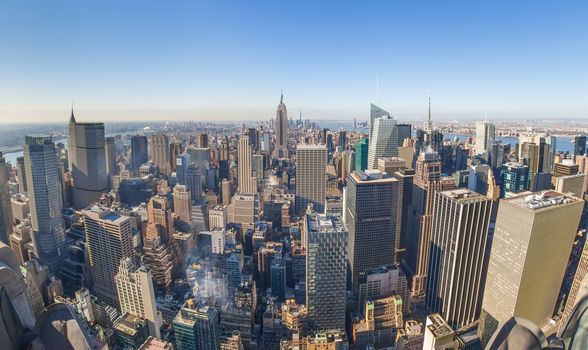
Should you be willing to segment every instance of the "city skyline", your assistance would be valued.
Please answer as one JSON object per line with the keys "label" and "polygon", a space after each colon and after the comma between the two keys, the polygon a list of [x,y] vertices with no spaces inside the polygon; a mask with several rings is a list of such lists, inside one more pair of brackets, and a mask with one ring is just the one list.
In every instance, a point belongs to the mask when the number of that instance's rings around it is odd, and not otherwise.
{"label": "city skyline", "polygon": [[6,50],[0,62],[7,70],[0,88],[0,122],[62,121],[64,107],[73,101],[85,120],[235,120],[270,119],[274,113],[279,89],[284,88],[284,100],[295,119],[299,111],[308,119],[346,119],[366,117],[365,100],[377,103],[401,120],[426,120],[428,91],[432,89],[433,119],[482,119],[485,109],[490,119],[519,118],[585,118],[588,111],[588,73],[583,62],[588,61],[588,51],[582,41],[588,34],[585,18],[586,3],[568,2],[556,6],[541,2],[509,4],[390,4],[378,2],[363,4],[275,4],[262,2],[243,5],[177,3],[169,6],[152,2],[116,4],[79,4],[65,1],[54,4],[7,2],[0,13],[0,32],[13,34],[0,36],[0,43]]}
{"label": "city skyline", "polygon": [[588,307],[588,93],[588,3],[569,1],[557,5],[546,1],[473,3],[460,1],[434,3],[370,2],[209,2],[136,0],[89,2],[59,0],[45,3],[12,2],[0,3],[0,95],[0,345],[12,349],[60,348],[88,350],[389,350],[584,348],[588,334],[583,324]]}

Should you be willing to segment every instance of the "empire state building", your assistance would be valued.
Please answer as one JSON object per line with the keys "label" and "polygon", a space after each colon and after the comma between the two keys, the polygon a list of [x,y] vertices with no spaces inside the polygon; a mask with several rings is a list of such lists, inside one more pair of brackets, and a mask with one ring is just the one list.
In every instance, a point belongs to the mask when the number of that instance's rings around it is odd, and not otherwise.
{"label": "empire state building", "polygon": [[275,147],[276,154],[280,157],[288,157],[288,121],[286,105],[283,102],[283,94],[281,94],[280,102],[277,109],[276,113],[275,130],[275,136],[276,140]]}

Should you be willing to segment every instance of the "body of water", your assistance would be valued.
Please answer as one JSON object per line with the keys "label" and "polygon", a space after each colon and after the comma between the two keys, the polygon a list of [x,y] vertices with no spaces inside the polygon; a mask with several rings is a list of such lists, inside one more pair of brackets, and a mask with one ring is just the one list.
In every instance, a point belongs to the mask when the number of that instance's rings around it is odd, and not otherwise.
{"label": "body of water", "polygon": [[[574,152],[574,143],[572,142],[573,138],[571,137],[560,136],[556,138],[556,152],[561,153],[567,152],[572,153]],[[457,139],[458,141],[465,142],[469,137],[473,137],[473,135],[459,134],[444,134],[444,139],[448,139],[452,140]],[[498,137],[497,135],[496,140],[501,140],[505,144],[510,144],[513,149],[519,141],[519,137]]]}

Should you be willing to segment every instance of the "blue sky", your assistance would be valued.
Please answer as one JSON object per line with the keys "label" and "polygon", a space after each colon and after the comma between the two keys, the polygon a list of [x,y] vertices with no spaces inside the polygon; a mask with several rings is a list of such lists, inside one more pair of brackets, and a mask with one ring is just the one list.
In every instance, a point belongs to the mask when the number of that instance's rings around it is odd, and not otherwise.
{"label": "blue sky", "polygon": [[369,102],[376,100],[376,75],[380,78],[380,104],[402,119],[425,119],[428,89],[432,90],[433,114],[440,119],[483,118],[485,105],[491,118],[588,118],[588,1],[315,1],[58,1],[28,1],[6,0],[0,3],[0,121],[65,120],[72,100],[81,119],[117,120],[126,119],[268,119],[274,115],[282,85],[290,114],[313,118],[343,119],[367,117]]}

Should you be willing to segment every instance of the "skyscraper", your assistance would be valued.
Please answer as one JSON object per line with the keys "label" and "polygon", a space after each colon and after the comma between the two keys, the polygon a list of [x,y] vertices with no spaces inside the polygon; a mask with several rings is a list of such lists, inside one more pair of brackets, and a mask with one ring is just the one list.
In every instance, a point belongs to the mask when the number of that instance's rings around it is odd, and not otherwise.
{"label": "skyscraper", "polygon": [[168,136],[164,134],[158,134],[150,136],[149,141],[149,158],[153,163],[153,164],[159,168],[160,173],[164,174],[167,176],[171,173],[170,164],[170,145]]}
{"label": "skyscraper", "polygon": [[72,108],[68,126],[68,151],[69,169],[73,178],[73,185],[72,192],[73,206],[78,209],[85,208],[97,200],[102,194],[108,190],[108,182],[106,168],[105,140],[104,127],[104,123],[80,123],[76,122]]}
{"label": "skyscraper", "polygon": [[144,266],[137,267],[134,260],[128,257],[122,259],[119,266],[118,273],[115,277],[115,281],[120,305],[120,309],[122,314],[128,313],[146,319],[149,330],[149,334],[154,337],[160,338],[160,328],[162,324],[162,317],[156,307],[153,283],[150,271]]}
{"label": "skyscraper", "polygon": [[24,156],[20,157],[17,157],[17,162],[16,166],[17,170],[17,179],[19,186],[19,192],[22,193],[27,193],[26,172],[25,167]]}
{"label": "skyscraper", "polygon": [[416,163],[411,208],[409,212],[408,225],[408,237],[406,257],[407,266],[413,278],[411,287],[413,296],[420,296],[424,293],[426,282],[425,282],[428,266],[428,257],[429,245],[432,227],[434,198],[437,191],[447,190],[455,187],[454,179],[441,177],[441,162],[438,153],[431,150],[420,153],[419,157]]}
{"label": "skyscraper", "polygon": [[181,154],[176,157],[176,168],[175,166],[176,171],[177,183],[179,184],[186,185],[186,180],[188,168],[190,165],[190,155],[188,154]]}
{"label": "skyscraper", "polygon": [[476,122],[476,140],[475,146],[476,154],[482,154],[488,151],[490,147],[494,144],[495,138],[495,127],[492,123],[485,121],[481,122]]}
{"label": "skyscraper", "polygon": [[551,146],[546,143],[545,137],[539,136],[534,136],[530,137],[520,137],[519,156],[519,161],[529,166],[529,187],[533,190],[540,190],[538,185],[541,185],[539,179],[537,179],[538,175],[542,173],[548,173],[551,171],[552,167],[550,163],[551,153]]}
{"label": "skyscraper", "polygon": [[412,136],[412,125],[410,124],[399,124],[397,125],[398,131],[398,145],[399,147],[403,145],[405,139],[407,138],[411,138]]}
{"label": "skyscraper", "polygon": [[355,144],[355,170],[365,171],[368,167],[369,140],[366,138],[362,138]]}
{"label": "skyscraper", "polygon": [[528,196],[520,196],[501,200],[498,212],[489,261],[479,329],[483,341],[487,341],[497,327],[515,316],[525,318],[541,328],[549,323],[553,315],[575,235],[583,208],[583,201],[576,198],[553,191],[548,191]]}
{"label": "skyscraper", "polygon": [[12,208],[11,199],[8,187],[9,175],[7,169],[7,165],[5,159],[0,151],[0,241],[4,242],[5,244],[9,245],[9,236],[12,232],[13,217],[12,216]]}
{"label": "skyscraper", "polygon": [[414,173],[415,175],[414,169],[403,169],[392,174],[392,176],[398,180],[398,198],[396,240],[395,246],[396,256],[396,262],[400,263],[405,259],[408,241],[408,228],[409,212],[412,200]]}
{"label": "skyscraper", "polygon": [[370,138],[368,156],[368,169],[378,169],[378,159],[384,157],[398,157],[398,130],[396,126],[396,120],[390,117],[382,117],[374,120],[374,124],[372,130],[372,135]]}
{"label": "skyscraper", "polygon": [[340,130],[338,133],[338,146],[342,148],[340,149],[345,149],[346,143],[346,131],[344,130]]}
{"label": "skyscraper", "polygon": [[296,194],[295,201],[297,214],[303,213],[307,208],[307,204],[313,204],[313,207],[316,212],[324,212],[326,180],[325,173],[327,158],[327,151],[325,145],[297,145],[296,180]]}
{"label": "skyscraper", "polygon": [[288,121],[286,105],[283,102],[283,94],[281,94],[280,101],[276,112],[275,129],[275,134],[276,140],[275,144],[276,150],[278,157],[287,157],[288,148]]}
{"label": "skyscraper", "polygon": [[185,184],[188,190],[190,191],[192,200],[198,202],[202,201],[202,194],[203,192],[202,187],[202,182],[201,184],[202,179],[201,172],[197,164],[191,163],[187,168],[185,174]]}
{"label": "skyscraper", "polygon": [[586,152],[586,144],[587,137],[584,135],[578,135],[574,137],[574,155],[584,156],[583,155],[587,153]]}
{"label": "skyscraper", "polygon": [[435,198],[433,221],[433,226],[429,250],[429,260],[426,296],[426,303],[430,311],[434,313],[440,313],[451,327],[456,330],[468,326],[477,320],[481,304],[482,275],[486,244],[493,201],[482,195],[467,189],[457,189],[436,193]]}
{"label": "skyscraper", "polygon": [[140,166],[148,161],[148,140],[146,136],[140,135],[135,135],[131,137],[131,167],[134,173],[138,175]]}
{"label": "skyscraper", "polygon": [[373,132],[373,130],[375,122],[376,119],[384,117],[390,117],[390,113],[389,113],[380,107],[372,103],[370,105],[370,113],[369,138],[370,142],[374,139],[372,138]]}
{"label": "skyscraper", "polygon": [[117,174],[116,169],[116,148],[115,139],[112,137],[106,137],[105,142],[105,153],[106,171],[108,178],[108,183],[111,188],[112,186],[112,178]]}
{"label": "skyscraper", "polygon": [[312,212],[306,215],[304,228],[306,237],[306,296],[309,326],[313,330],[328,329],[345,330],[346,291],[346,269],[347,233],[339,217],[329,216]]}
{"label": "skyscraper", "polygon": [[85,227],[87,248],[94,281],[93,291],[101,300],[113,306],[118,307],[118,303],[117,292],[115,282],[115,276],[118,272],[120,261],[124,258],[134,259],[134,254],[132,236],[131,218],[126,216],[121,216],[107,208],[95,206],[82,211]]}
{"label": "skyscraper", "polygon": [[173,325],[176,341],[176,350],[216,350],[220,349],[220,344],[219,315],[217,310],[205,305],[198,305],[194,299],[188,299],[176,316],[173,321]]}
{"label": "skyscraper", "polygon": [[395,259],[398,191],[398,180],[391,177],[385,177],[382,172],[375,170],[369,170],[365,172],[356,171],[349,175],[347,188],[345,194],[345,223],[348,230],[348,254],[351,268],[352,288],[356,293],[358,289],[360,275],[371,269],[381,266],[393,264]]}
{"label": "skyscraper", "polygon": [[61,261],[65,258],[65,224],[61,215],[62,207],[62,197],[60,191],[56,151],[51,137],[41,136],[25,136],[24,154],[32,228],[33,229],[32,240],[38,258],[55,273],[59,273]]}
{"label": "skyscraper", "polygon": [[500,182],[501,186],[500,197],[504,199],[506,192],[516,193],[524,191],[529,189],[529,166],[518,163],[514,163],[510,162],[503,165],[500,174]]}
{"label": "skyscraper", "polygon": [[238,179],[239,191],[242,193],[253,193],[257,192],[257,179],[252,176],[252,159],[253,151],[249,139],[249,135],[242,135],[239,140],[238,149]]}
{"label": "skyscraper", "polygon": [[187,190],[186,185],[175,185],[173,191],[174,213],[177,215],[180,221],[187,225],[191,222],[191,192]]}

